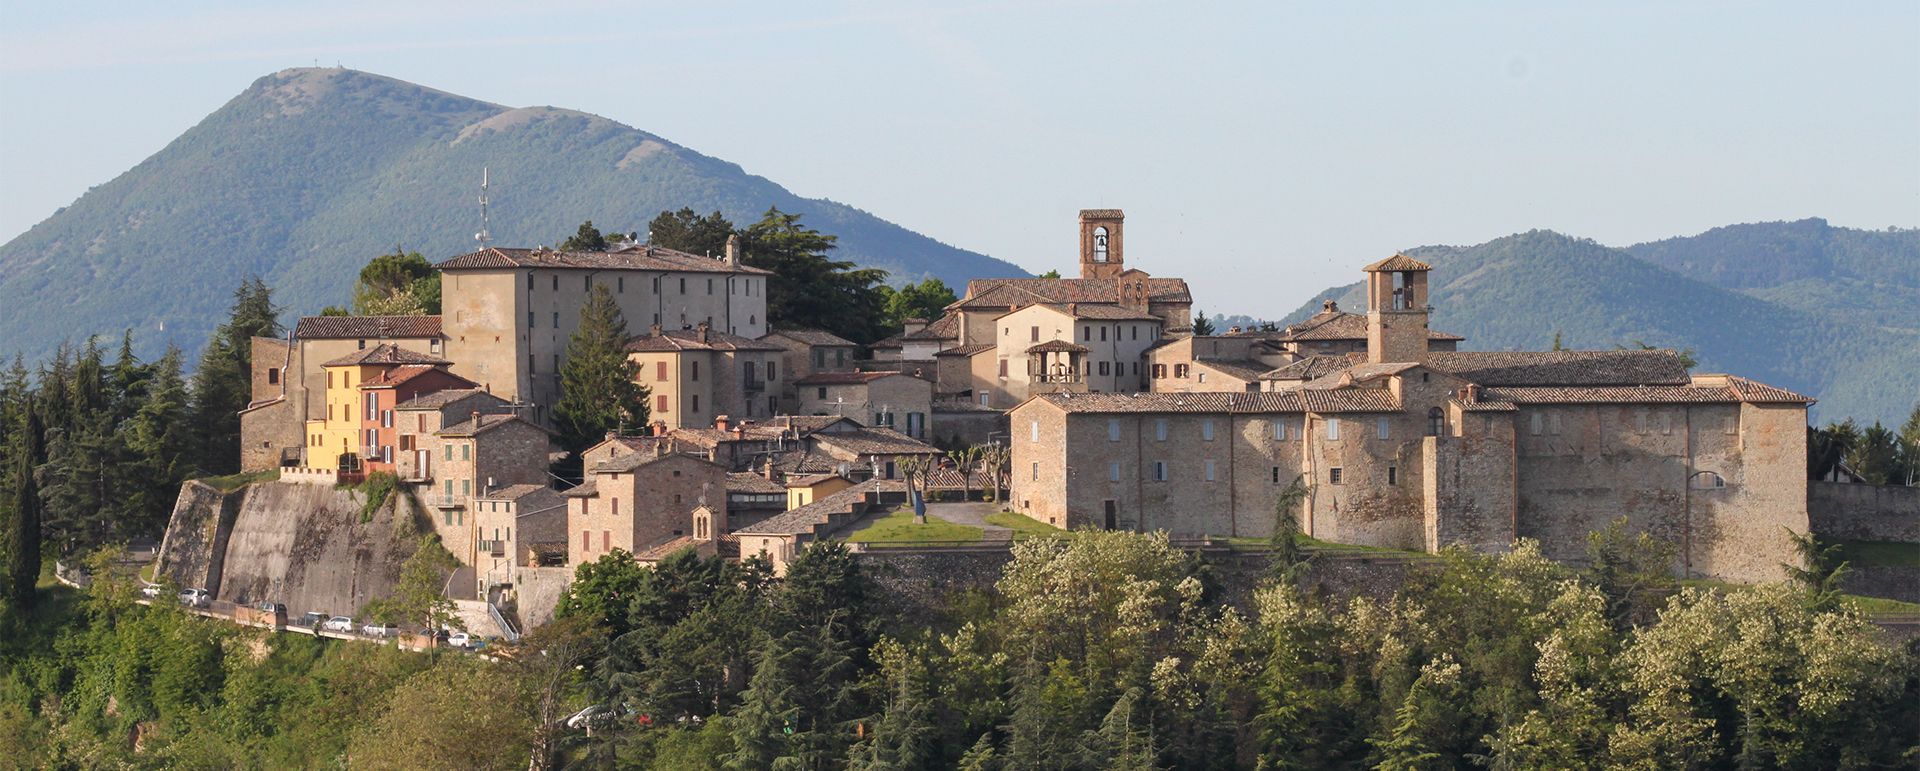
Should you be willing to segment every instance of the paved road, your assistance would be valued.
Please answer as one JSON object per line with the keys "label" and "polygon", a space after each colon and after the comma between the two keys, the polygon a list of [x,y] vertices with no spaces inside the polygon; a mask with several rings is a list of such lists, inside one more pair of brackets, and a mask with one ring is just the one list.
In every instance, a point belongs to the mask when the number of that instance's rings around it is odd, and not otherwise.
{"label": "paved road", "polygon": [[1013,532],[1008,528],[986,522],[985,517],[996,512],[998,508],[995,504],[986,502],[945,502],[945,503],[927,503],[927,513],[931,516],[956,524],[978,527],[983,530],[983,540],[1010,540]]}

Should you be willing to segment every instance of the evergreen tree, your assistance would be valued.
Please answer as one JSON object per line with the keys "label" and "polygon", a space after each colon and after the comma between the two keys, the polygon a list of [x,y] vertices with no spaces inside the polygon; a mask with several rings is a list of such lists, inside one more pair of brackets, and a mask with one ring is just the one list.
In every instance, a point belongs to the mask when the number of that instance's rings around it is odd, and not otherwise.
{"label": "evergreen tree", "polygon": [[849,767],[853,771],[879,771],[908,768],[928,768],[936,766],[938,732],[934,724],[936,718],[925,649],[912,649],[894,640],[883,640],[877,647],[874,655],[889,692],[879,719],[873,723],[871,737],[854,749]]}
{"label": "evergreen tree", "polygon": [[946,306],[956,302],[959,297],[938,278],[928,278],[917,284],[906,284],[898,290],[882,285],[879,290],[884,299],[884,323],[887,329],[899,328],[908,319],[934,320],[944,315]]}
{"label": "evergreen tree", "polygon": [[221,325],[210,338],[193,375],[191,410],[192,424],[196,430],[195,455],[201,471],[211,474],[227,474],[239,470],[239,411],[245,408],[251,397],[251,338],[256,337],[278,337],[285,331],[278,321],[279,309],[272,303],[271,290],[258,276],[248,276],[234,292],[235,301],[227,322]]}
{"label": "evergreen tree", "polygon": [[625,348],[628,336],[625,320],[605,284],[596,284],[581,311],[581,321],[569,339],[566,362],[561,371],[562,395],[553,412],[563,446],[576,453],[603,439],[605,432],[648,423],[648,389],[638,382],[638,364],[629,359]]}
{"label": "evergreen tree", "polygon": [[580,225],[575,234],[565,239],[559,244],[558,249],[562,251],[583,252],[596,252],[605,251],[609,246],[608,241],[589,219]]}
{"label": "evergreen tree", "polygon": [[1196,336],[1205,336],[1214,335],[1216,331],[1214,321],[1202,310],[1196,310],[1192,325],[1192,333]]}
{"label": "evergreen tree", "polygon": [[742,231],[745,264],[773,271],[768,283],[767,310],[769,320],[784,327],[823,329],[857,342],[870,342],[882,336],[883,297],[878,288],[887,273],[880,269],[858,269],[853,262],[829,260],[827,253],[836,247],[836,237],[800,225],[800,216],[770,208],[763,219]]}
{"label": "evergreen tree", "polygon": [[1901,446],[1902,465],[1904,474],[1902,483],[1909,486],[1920,484],[1920,403],[1917,403],[1907,421],[1902,425],[1899,435]]}
{"label": "evergreen tree", "polygon": [[182,353],[170,344],[165,354],[153,365],[151,378],[144,389],[145,395],[136,413],[121,425],[119,442],[126,452],[127,462],[122,465],[125,484],[119,493],[131,518],[129,525],[140,534],[157,534],[164,526],[176,497],[180,483],[191,472],[192,430],[188,422],[186,389],[182,376]]}
{"label": "evergreen tree", "polygon": [[129,418],[138,410],[145,397],[146,380],[152,373],[152,368],[140,362],[134,353],[131,329],[124,332],[117,358],[108,375],[108,390],[112,401],[113,419],[116,424]]}
{"label": "evergreen tree", "polygon": [[663,211],[648,224],[649,244],[701,256],[723,256],[726,242],[735,232],[734,225],[717,211],[707,215],[699,215],[689,208],[683,208],[677,212]]}
{"label": "evergreen tree", "polygon": [[[19,422],[10,433],[11,441],[6,451],[7,469],[3,538],[4,576],[0,576],[0,589],[7,604],[14,608],[31,607],[41,564],[41,504],[34,474],[34,465],[40,452],[39,441],[41,426],[30,395],[16,389],[15,380],[10,375],[7,386],[9,405],[18,403],[18,408],[8,410],[17,414]],[[17,360],[15,374],[24,375]]]}
{"label": "evergreen tree", "polygon": [[353,313],[360,315],[431,315],[440,313],[441,297],[441,281],[439,272],[418,252],[408,252],[397,245],[395,252],[374,257],[360,272],[353,292]]}

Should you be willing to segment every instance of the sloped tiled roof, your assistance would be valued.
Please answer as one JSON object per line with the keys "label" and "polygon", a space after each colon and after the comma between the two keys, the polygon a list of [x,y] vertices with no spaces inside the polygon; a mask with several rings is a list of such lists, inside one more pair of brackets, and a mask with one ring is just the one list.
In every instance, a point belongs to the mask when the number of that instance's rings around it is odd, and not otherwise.
{"label": "sloped tiled roof", "polygon": [[1306,357],[1278,368],[1267,371],[1260,376],[1262,380],[1285,381],[1292,380],[1307,381],[1343,371],[1354,364],[1346,356],[1316,355]]}
{"label": "sloped tiled roof", "polygon": [[889,428],[862,428],[854,431],[815,433],[812,437],[814,442],[861,455],[927,454],[941,454],[937,448]]}
{"label": "sloped tiled roof", "polygon": [[[1278,332],[1260,333],[1262,337],[1283,342],[1310,341],[1350,341],[1367,339],[1367,317],[1363,314],[1347,313],[1330,304],[1328,308],[1303,321],[1287,326]],[[1466,339],[1460,336],[1428,329],[1428,340],[1459,341]]]}
{"label": "sloped tiled roof", "polygon": [[1385,259],[1374,262],[1364,267],[1362,271],[1371,272],[1428,271],[1432,269],[1431,265],[1414,259],[1402,254],[1396,254]]}
{"label": "sloped tiled roof", "polygon": [[989,343],[957,346],[940,351],[934,354],[936,357],[943,356],[971,356],[983,352],[997,350],[997,345]]}
{"label": "sloped tiled roof", "polygon": [[1073,352],[1084,353],[1091,351],[1088,347],[1072,342],[1060,340],[1050,340],[1032,345],[1026,349],[1027,353]]}
{"label": "sloped tiled roof", "polygon": [[543,490],[550,491],[550,489],[542,485],[528,484],[516,484],[488,492],[474,497],[478,500],[493,500],[516,501]]}
{"label": "sloped tiled roof", "polygon": [[728,472],[726,490],[730,493],[755,494],[784,494],[786,487],[759,474],[748,472]]}
{"label": "sloped tiled roof", "polygon": [[[1811,404],[1814,399],[1788,391],[1743,379],[1730,378],[1727,385],[1660,385],[1628,387],[1624,386],[1494,387],[1484,389],[1482,399],[1494,401],[1505,401],[1517,404],[1569,404],[1592,403],[1632,404],[1641,403],[1766,403]],[[1734,385],[1732,380],[1740,380],[1742,384]]]}
{"label": "sloped tiled roof", "polygon": [[[1014,296],[1003,294],[989,296],[989,291],[1005,287],[1018,289],[1051,303],[1079,302],[1096,303],[1117,303],[1120,299],[1120,278],[1062,278],[1056,279],[1034,278],[1014,278],[1010,279],[976,279],[969,282],[965,299],[950,307],[980,308],[989,307],[1006,307],[1026,302],[1014,302]],[[1193,299],[1184,279],[1148,277],[1145,281],[1149,301],[1162,302],[1190,303]]]}
{"label": "sloped tiled roof", "polygon": [[[467,389],[446,389],[416,396],[397,405],[396,409],[406,410],[419,409],[439,409],[470,397],[492,397],[490,393],[477,388]],[[492,401],[503,403],[505,401],[493,396]]]}
{"label": "sloped tiled roof", "polygon": [[1743,401],[1751,403],[1812,403],[1816,400],[1804,395],[1737,376],[1727,376],[1728,385]]}
{"label": "sloped tiled roof", "polygon": [[902,348],[907,341],[920,342],[941,342],[957,340],[959,333],[959,314],[950,312],[925,327],[910,333],[904,332],[889,336],[873,343],[867,347],[877,349],[887,349]]}
{"label": "sloped tiled roof", "polygon": [[795,385],[806,386],[833,385],[854,385],[870,383],[874,381],[895,376],[912,377],[903,373],[892,371],[880,371],[878,372],[817,372],[795,381]]}
{"label": "sloped tiled roof", "polygon": [[296,323],[295,338],[302,339],[434,338],[442,335],[441,315],[408,315],[404,316],[323,316],[303,317]]}
{"label": "sloped tiled roof", "polygon": [[766,337],[782,336],[810,346],[845,347],[853,347],[857,344],[826,331],[815,329],[785,329],[771,331]]}
{"label": "sloped tiled roof", "polygon": [[1087,394],[1049,394],[1035,397],[1033,401],[1044,401],[1071,413],[1192,413],[1391,412],[1401,409],[1398,400],[1386,389],[1350,388],[1329,391],[1160,393],[1124,394],[1109,393]]}
{"label": "sloped tiled roof", "polygon": [[439,365],[412,364],[396,367],[386,371],[373,378],[362,382],[359,387],[364,389],[373,388],[390,388],[395,387],[432,372],[437,372],[470,387],[477,385],[471,381],[449,372]]}
{"label": "sloped tiled roof", "polygon": [[789,476],[783,486],[788,488],[803,487],[810,487],[835,478],[842,478],[838,474],[826,473],[809,474]]}
{"label": "sloped tiled roof", "polygon": [[492,431],[503,426],[518,423],[533,427],[545,433],[552,433],[546,429],[509,413],[497,413],[493,414],[482,414],[476,419],[470,419],[447,427],[436,433],[436,436],[449,437],[461,437],[474,436]]}
{"label": "sloped tiled roof", "polygon": [[606,252],[569,252],[547,249],[490,247],[443,261],[436,266],[442,271],[520,268],[655,271],[678,272],[734,273],[770,275],[770,271],[743,265],[730,265],[724,260],[700,256],[660,247],[641,246]]}
{"label": "sloped tiled roof", "polygon": [[1048,305],[1076,318],[1096,320],[1132,320],[1161,321],[1160,317],[1145,311],[1112,304],[1100,303],[1077,303],[1069,305],[1050,304]]}
{"label": "sloped tiled roof", "polygon": [[1240,380],[1253,381],[1259,379],[1262,373],[1268,370],[1268,366],[1263,362],[1247,359],[1219,359],[1202,357],[1194,360],[1196,365],[1203,365]]}
{"label": "sloped tiled roof", "polygon": [[381,343],[323,363],[325,367],[340,366],[374,366],[415,364],[430,365],[447,365],[452,363],[445,359],[401,348],[391,343]]}
{"label": "sloped tiled roof", "polygon": [[698,329],[663,330],[659,333],[632,337],[624,348],[630,352],[728,351],[785,351],[786,349],[776,344],[710,329],[705,332],[705,341]]}
{"label": "sloped tiled roof", "polygon": [[1690,382],[1685,363],[1672,350],[1603,350],[1599,351],[1465,352],[1431,352],[1424,363],[1434,369],[1486,386],[1592,386],[1685,385]]}
{"label": "sloped tiled roof", "polygon": [[724,534],[716,538],[704,540],[696,540],[691,536],[685,535],[672,537],[641,549],[633,555],[636,561],[653,563],[659,562],[684,549],[692,549],[698,557],[719,557],[725,559],[736,559],[741,555],[738,535]]}
{"label": "sloped tiled roof", "polygon": [[663,454],[655,452],[635,452],[621,455],[601,462],[588,471],[594,474],[631,472],[650,464],[669,459],[683,458],[710,465],[717,465],[701,456],[684,453],[671,452]]}
{"label": "sloped tiled roof", "polygon": [[830,515],[853,513],[857,506],[864,506],[867,493],[904,491],[904,484],[897,480],[870,479],[797,508],[782,513],[737,531],[737,535],[793,535],[813,532],[815,527],[828,523]]}

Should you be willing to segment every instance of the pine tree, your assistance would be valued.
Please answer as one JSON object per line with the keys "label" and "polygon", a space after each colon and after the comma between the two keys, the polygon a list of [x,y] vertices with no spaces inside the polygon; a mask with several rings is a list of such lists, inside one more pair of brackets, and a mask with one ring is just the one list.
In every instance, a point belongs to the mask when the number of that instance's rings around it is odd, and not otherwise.
{"label": "pine tree", "polygon": [[858,268],[854,262],[830,260],[827,255],[836,245],[837,238],[802,225],[798,214],[788,214],[771,207],[762,220],[741,231],[744,263],[774,272],[768,282],[767,313],[770,321],[788,327],[824,329],[857,342],[869,342],[881,336],[885,300],[877,286],[887,277],[884,270]]}
{"label": "pine tree", "polygon": [[1215,334],[1216,330],[1215,325],[1211,318],[1202,310],[1196,310],[1192,325],[1192,333],[1196,336],[1207,336]]}
{"label": "pine tree", "polygon": [[251,397],[251,337],[278,337],[285,330],[278,322],[279,309],[272,303],[271,290],[260,278],[249,276],[234,293],[235,301],[227,321],[216,330],[207,343],[193,377],[191,416],[196,431],[195,454],[200,470],[213,474],[226,474],[239,470],[239,411],[245,407]]}
{"label": "pine tree", "polygon": [[124,332],[116,361],[109,371],[107,380],[114,421],[118,423],[132,417],[144,400],[146,381],[152,372],[152,368],[141,363],[134,354],[132,333],[130,329]]}
{"label": "pine tree", "polygon": [[717,211],[707,215],[699,215],[689,208],[683,208],[677,212],[663,211],[650,222],[648,227],[649,244],[697,255],[714,256],[723,254],[726,241],[736,232],[733,224]]}
{"label": "pine tree", "polygon": [[[8,400],[11,407],[17,398],[19,407],[8,411],[18,413],[19,424],[13,429],[7,453],[8,462],[4,528],[0,533],[4,538],[4,583],[0,588],[8,604],[15,608],[31,607],[41,564],[41,505],[34,474],[34,463],[40,452],[39,441],[41,426],[30,395],[14,390],[15,379],[10,375],[8,381]],[[23,369],[16,360],[15,374],[24,375]]]}
{"label": "pine tree", "polygon": [[128,454],[122,486],[117,496],[124,500],[130,530],[141,534],[156,534],[164,525],[175,499],[179,484],[191,472],[192,431],[188,422],[186,389],[182,377],[182,353],[172,345],[153,366],[151,378],[143,389],[144,395],[135,414],[121,425],[119,442]]}
{"label": "pine tree", "polygon": [[647,401],[648,390],[637,381],[639,366],[628,358],[625,348],[628,336],[625,320],[605,284],[596,284],[581,311],[581,322],[571,336],[561,374],[562,395],[553,412],[563,445],[575,453],[601,440],[607,431],[646,424],[649,417]]}

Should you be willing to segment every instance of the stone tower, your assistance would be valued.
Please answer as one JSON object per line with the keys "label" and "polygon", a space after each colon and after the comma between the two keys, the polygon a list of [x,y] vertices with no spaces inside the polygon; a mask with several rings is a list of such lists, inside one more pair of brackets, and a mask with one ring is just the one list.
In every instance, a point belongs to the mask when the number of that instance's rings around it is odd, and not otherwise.
{"label": "stone tower", "polygon": [[1123,237],[1122,233],[1124,214],[1120,209],[1089,209],[1080,211],[1081,278],[1088,279],[1118,277],[1125,269],[1123,255]]}
{"label": "stone tower", "polygon": [[1431,266],[1403,255],[1397,255],[1366,266],[1368,310],[1368,361],[1374,363],[1419,362],[1425,360],[1429,347],[1429,331],[1428,276]]}

